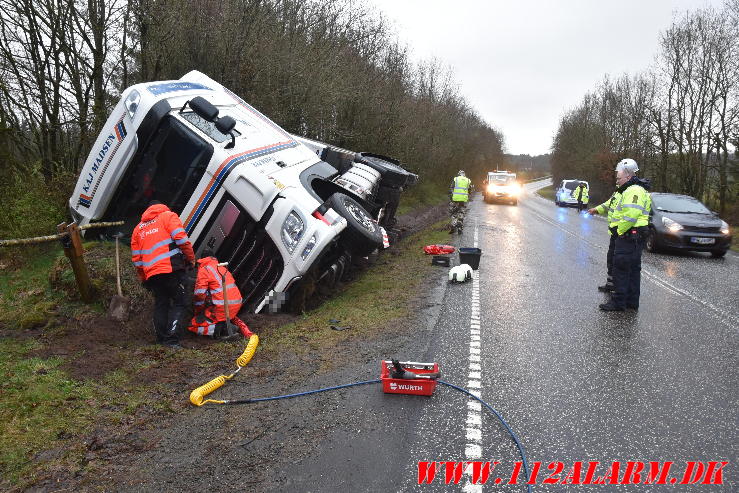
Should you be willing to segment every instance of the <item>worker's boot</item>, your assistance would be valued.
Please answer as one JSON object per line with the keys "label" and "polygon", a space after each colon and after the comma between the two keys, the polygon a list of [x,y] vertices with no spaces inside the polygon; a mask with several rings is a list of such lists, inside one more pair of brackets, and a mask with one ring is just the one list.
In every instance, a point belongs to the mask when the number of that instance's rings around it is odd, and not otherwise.
{"label": "worker's boot", "polygon": [[624,311],[624,307],[619,305],[617,305],[612,301],[608,303],[605,303],[599,305],[600,310],[605,311]]}
{"label": "worker's boot", "polygon": [[598,286],[598,290],[601,292],[611,292],[615,291],[615,287],[612,281],[612,280],[609,279],[604,285]]}

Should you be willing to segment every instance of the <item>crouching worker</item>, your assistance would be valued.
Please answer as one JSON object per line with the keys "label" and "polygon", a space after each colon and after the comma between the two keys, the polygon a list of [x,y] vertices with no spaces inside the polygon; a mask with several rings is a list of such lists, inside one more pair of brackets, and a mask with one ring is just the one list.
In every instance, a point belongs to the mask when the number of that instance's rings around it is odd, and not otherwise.
{"label": "crouching worker", "polygon": [[202,335],[211,336],[217,339],[227,336],[225,300],[227,299],[229,316],[232,322],[245,337],[249,337],[252,333],[243,321],[236,316],[241,308],[242,302],[242,297],[233,277],[225,266],[218,266],[218,261],[213,255],[212,249],[204,249],[201,259],[197,261],[198,270],[193,295],[194,315],[188,328],[192,332]]}

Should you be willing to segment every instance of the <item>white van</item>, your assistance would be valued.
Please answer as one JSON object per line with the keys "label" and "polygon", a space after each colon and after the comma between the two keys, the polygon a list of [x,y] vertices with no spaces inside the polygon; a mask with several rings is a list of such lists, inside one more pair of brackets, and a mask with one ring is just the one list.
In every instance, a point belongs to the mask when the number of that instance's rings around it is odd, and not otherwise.
{"label": "white van", "polygon": [[[572,194],[575,189],[581,182],[585,184],[586,187],[589,191],[589,182],[582,180],[573,180],[567,179],[561,181],[555,193],[555,204],[558,206],[568,207],[569,206],[577,207],[577,201]],[[583,204],[587,206],[587,203]]]}
{"label": "white van", "polygon": [[340,279],[353,256],[365,256],[383,245],[383,228],[392,226],[401,190],[417,181],[417,175],[407,172],[394,160],[379,155],[354,152],[291,135],[226,88],[198,71],[192,71],[179,80],[139,84],[126,89],[89,154],[69,203],[71,214],[79,225],[97,221],[126,220],[126,227],[101,231],[104,236],[120,231],[129,234],[152,199],[159,200],[178,213],[197,253],[209,246],[220,261],[227,261],[249,309],[260,312],[266,305],[276,312],[304,277],[330,284]]}

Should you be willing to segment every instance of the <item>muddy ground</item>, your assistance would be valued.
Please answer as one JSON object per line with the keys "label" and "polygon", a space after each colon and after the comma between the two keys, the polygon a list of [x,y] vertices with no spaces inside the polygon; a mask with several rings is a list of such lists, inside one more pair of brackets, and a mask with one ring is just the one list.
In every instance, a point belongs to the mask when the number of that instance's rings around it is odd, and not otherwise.
{"label": "muddy ground", "polygon": [[[260,464],[276,463],[305,456],[314,440],[320,440],[322,430],[305,428],[299,418],[301,412],[313,412],[309,403],[298,404],[299,412],[289,419],[264,403],[250,405],[258,419],[234,422],[233,414],[206,407],[196,409],[186,400],[190,390],[231,369],[232,361],[221,359],[216,365],[203,365],[174,351],[154,345],[151,329],[151,302],[144,297],[133,298],[130,320],[122,325],[103,314],[63,320],[60,328],[49,332],[26,330],[22,337],[40,337],[45,347],[37,353],[40,357],[63,356],[70,359],[64,367],[74,379],[99,379],[123,366],[130,370],[139,361],[145,363],[133,379],[151,387],[158,398],[172,404],[163,408],[140,406],[116,425],[101,423],[87,436],[59,436],[70,441],[70,447],[82,444],[85,450],[83,460],[74,466],[54,467],[53,460],[63,454],[65,446],[42,452],[34,460],[51,464],[31,488],[24,490],[36,492],[65,491],[186,491],[192,489],[194,479],[177,475],[166,477],[167,464],[193,462],[193,468],[208,469],[206,457],[230,457],[241,464],[240,490],[244,491],[244,477],[250,491],[267,491],[277,487]],[[337,378],[342,369],[375,361],[378,349],[402,346],[416,327],[414,318],[397,320],[389,326],[372,328],[370,337],[350,337],[339,346],[322,351],[259,352],[241,374],[219,392],[221,398],[273,395],[294,391],[309,382]],[[397,230],[401,238],[434,224],[446,216],[446,204],[421,209],[398,217]],[[265,341],[282,326],[297,319],[297,315],[283,314],[275,315],[241,314],[249,326]],[[211,339],[188,334],[182,340],[183,347],[196,350],[214,344]],[[420,293],[412,307],[413,314],[426,308],[427,299]],[[303,438],[284,448],[283,437],[297,433]],[[243,348],[243,343],[232,343],[234,360]],[[213,450],[220,439],[224,450]],[[241,437],[239,443],[233,443],[234,436]],[[231,490],[224,485],[218,490]]]}

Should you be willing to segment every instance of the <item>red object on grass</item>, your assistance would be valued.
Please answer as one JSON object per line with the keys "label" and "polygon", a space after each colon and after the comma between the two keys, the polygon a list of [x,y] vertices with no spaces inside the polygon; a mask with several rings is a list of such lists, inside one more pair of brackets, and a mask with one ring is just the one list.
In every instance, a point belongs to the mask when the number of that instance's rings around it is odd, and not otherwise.
{"label": "red object on grass", "polygon": [[249,328],[246,323],[237,317],[232,317],[231,321],[240,331],[245,338],[249,338],[250,336],[254,334]]}
{"label": "red object on grass", "polygon": [[428,245],[423,247],[424,252],[428,255],[439,255],[450,254],[455,252],[455,247],[450,245],[441,245],[435,244],[437,245]]}
{"label": "red object on grass", "polygon": [[[436,384],[436,379],[424,378],[409,379],[397,378],[392,378],[393,367],[392,361],[381,361],[381,374],[380,376],[384,393],[392,393],[431,396],[435,390]],[[400,362],[404,369],[415,374],[420,375],[433,373],[438,374],[439,370],[438,363],[426,363]]]}

